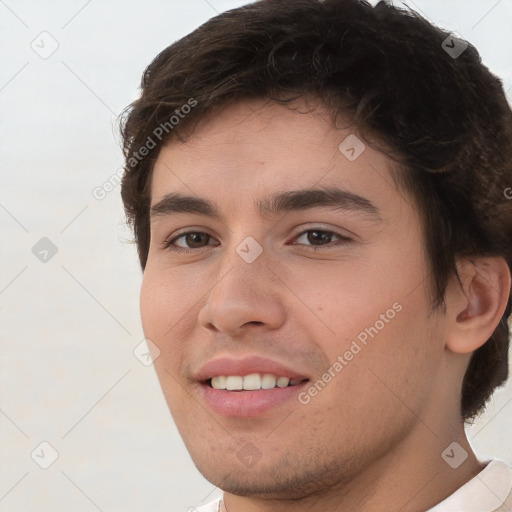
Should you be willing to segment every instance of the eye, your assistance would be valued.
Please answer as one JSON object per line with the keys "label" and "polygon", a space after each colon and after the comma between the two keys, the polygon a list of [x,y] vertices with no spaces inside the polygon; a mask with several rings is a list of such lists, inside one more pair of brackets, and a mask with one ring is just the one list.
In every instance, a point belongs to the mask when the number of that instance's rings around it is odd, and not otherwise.
{"label": "eye", "polygon": [[302,232],[295,238],[299,239],[305,237],[305,241],[312,243],[313,249],[316,250],[317,246],[322,247],[326,245],[330,241],[327,239],[331,239],[336,236],[342,243],[336,245],[350,242],[351,239],[336,232],[313,228]]}
{"label": "eye", "polygon": [[[170,240],[165,241],[163,245],[164,248],[174,252],[191,253],[212,244],[204,244],[204,242],[213,238],[212,236],[205,232],[198,232],[190,231],[181,234]],[[313,248],[315,250],[328,244],[333,237],[337,237],[340,241],[339,245],[350,242],[351,239],[336,232],[313,228],[302,232],[294,238],[297,239],[305,238],[302,242],[309,242]],[[186,245],[185,247],[177,245],[176,244],[181,238]],[[295,243],[291,245],[308,245],[305,243]]]}
{"label": "eye", "polygon": [[[212,239],[211,235],[204,232],[197,232],[191,231],[183,233],[172,239],[164,242],[163,247],[171,251],[190,253],[195,251],[197,248],[202,249],[201,243],[206,239]],[[191,244],[191,250],[187,250],[187,248],[179,247],[181,246],[175,247],[175,242],[183,238],[186,244]],[[201,247],[197,247],[198,244]]]}

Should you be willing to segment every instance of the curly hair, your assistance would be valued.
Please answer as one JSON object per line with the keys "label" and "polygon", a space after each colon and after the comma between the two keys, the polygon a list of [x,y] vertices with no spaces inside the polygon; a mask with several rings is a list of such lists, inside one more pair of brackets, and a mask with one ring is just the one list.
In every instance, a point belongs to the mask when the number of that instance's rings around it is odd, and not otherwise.
{"label": "curly hair", "polygon": [[[504,94],[502,82],[483,65],[478,51],[470,44],[433,25],[411,9],[399,9],[382,0],[374,7],[362,0],[261,0],[218,15],[159,53],[143,74],[140,97],[126,108],[120,120],[126,164],[121,193],[128,222],[133,229],[142,271],[146,264],[150,242],[149,215],[151,173],[160,148],[172,139],[188,136],[206,115],[214,115],[232,102],[261,97],[287,105],[297,97],[319,97],[328,110],[335,128],[342,121],[351,123],[363,139],[389,156],[393,162],[391,171],[398,187],[404,187],[415,200],[420,214],[432,274],[432,307],[443,307],[447,283],[452,275],[458,276],[456,265],[458,257],[502,256],[512,270],[512,201],[505,192],[512,184],[512,112]],[[473,353],[464,377],[460,407],[463,419],[468,422],[480,413],[495,389],[507,380],[511,301],[510,294],[506,311],[489,340]]]}

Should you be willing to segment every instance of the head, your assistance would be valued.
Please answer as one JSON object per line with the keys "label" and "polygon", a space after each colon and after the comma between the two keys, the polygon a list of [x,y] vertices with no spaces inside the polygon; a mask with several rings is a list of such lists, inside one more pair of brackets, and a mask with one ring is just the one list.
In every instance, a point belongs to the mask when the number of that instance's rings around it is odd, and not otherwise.
{"label": "head", "polygon": [[[476,417],[496,388],[506,381],[511,307],[510,272],[512,265],[512,202],[505,192],[512,183],[512,115],[499,80],[482,64],[476,49],[469,44],[455,59],[442,45],[449,33],[435,27],[416,14],[380,2],[376,7],[358,0],[263,0],[219,15],[160,53],[144,72],[141,97],[127,109],[122,128],[126,163],[121,192],[128,219],[133,227],[144,277],[140,300],[145,335],[162,351],[154,366],[182,437],[199,469],[211,480],[219,464],[215,452],[232,454],[219,473],[232,488],[243,493],[248,477],[240,471],[240,450],[257,451],[258,466],[249,470],[261,476],[252,491],[280,493],[262,474],[285,487],[298,480],[292,466],[314,487],[319,468],[336,467],[348,475],[412,433],[420,416],[436,429],[444,419],[432,411],[453,411],[462,422]],[[303,380],[293,406],[287,402],[256,417],[233,417],[209,411],[200,403],[205,382],[197,382],[205,363],[218,355],[264,355],[291,369]],[[175,193],[209,200],[220,214],[214,218],[205,203],[169,200]],[[302,232],[336,234],[329,247],[311,248],[319,240]],[[286,194],[273,203],[268,198],[282,191],[316,189],[315,195]],[[320,200],[339,209],[306,206]],[[298,239],[309,248],[288,244]],[[309,461],[299,469],[296,461]],[[243,252],[253,253],[250,263]]]}

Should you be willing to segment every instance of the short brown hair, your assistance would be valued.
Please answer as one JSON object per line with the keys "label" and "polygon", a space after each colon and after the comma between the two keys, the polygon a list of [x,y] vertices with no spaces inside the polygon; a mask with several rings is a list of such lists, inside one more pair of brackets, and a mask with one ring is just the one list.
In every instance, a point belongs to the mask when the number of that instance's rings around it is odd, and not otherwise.
{"label": "short brown hair", "polygon": [[[457,273],[455,262],[460,257],[499,255],[512,267],[512,201],[505,192],[512,184],[512,114],[499,79],[484,66],[475,47],[430,24],[414,11],[396,8],[382,1],[374,7],[362,0],[262,0],[222,13],[162,51],[144,71],[141,96],[126,109],[121,120],[126,165],[122,185],[122,197],[128,221],[133,228],[142,270],[146,264],[150,241],[149,217],[151,173],[160,148],[174,136],[181,138],[207,115],[222,110],[230,102],[253,98],[267,98],[285,105],[298,96],[318,96],[329,110],[335,127],[339,119],[349,120],[363,139],[377,145],[396,162],[395,181],[411,193],[421,214],[427,250],[432,269],[433,307],[442,307],[448,279]],[[461,416],[467,421],[479,414],[494,390],[508,377],[509,317],[511,313],[510,295],[505,313],[490,339],[473,354],[464,378],[461,402]],[[446,50],[456,45],[463,52],[456,56]]]}

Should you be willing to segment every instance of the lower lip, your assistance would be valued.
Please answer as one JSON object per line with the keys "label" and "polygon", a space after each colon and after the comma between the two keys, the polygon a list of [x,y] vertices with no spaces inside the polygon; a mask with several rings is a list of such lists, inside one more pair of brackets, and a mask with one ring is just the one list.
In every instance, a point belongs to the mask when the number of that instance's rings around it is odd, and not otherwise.
{"label": "lower lip", "polygon": [[237,391],[217,390],[206,384],[201,385],[204,397],[209,406],[217,413],[224,416],[235,417],[252,417],[260,415],[292,399],[297,399],[297,396],[307,383],[307,381],[295,385],[282,388],[263,389],[251,391]]}

